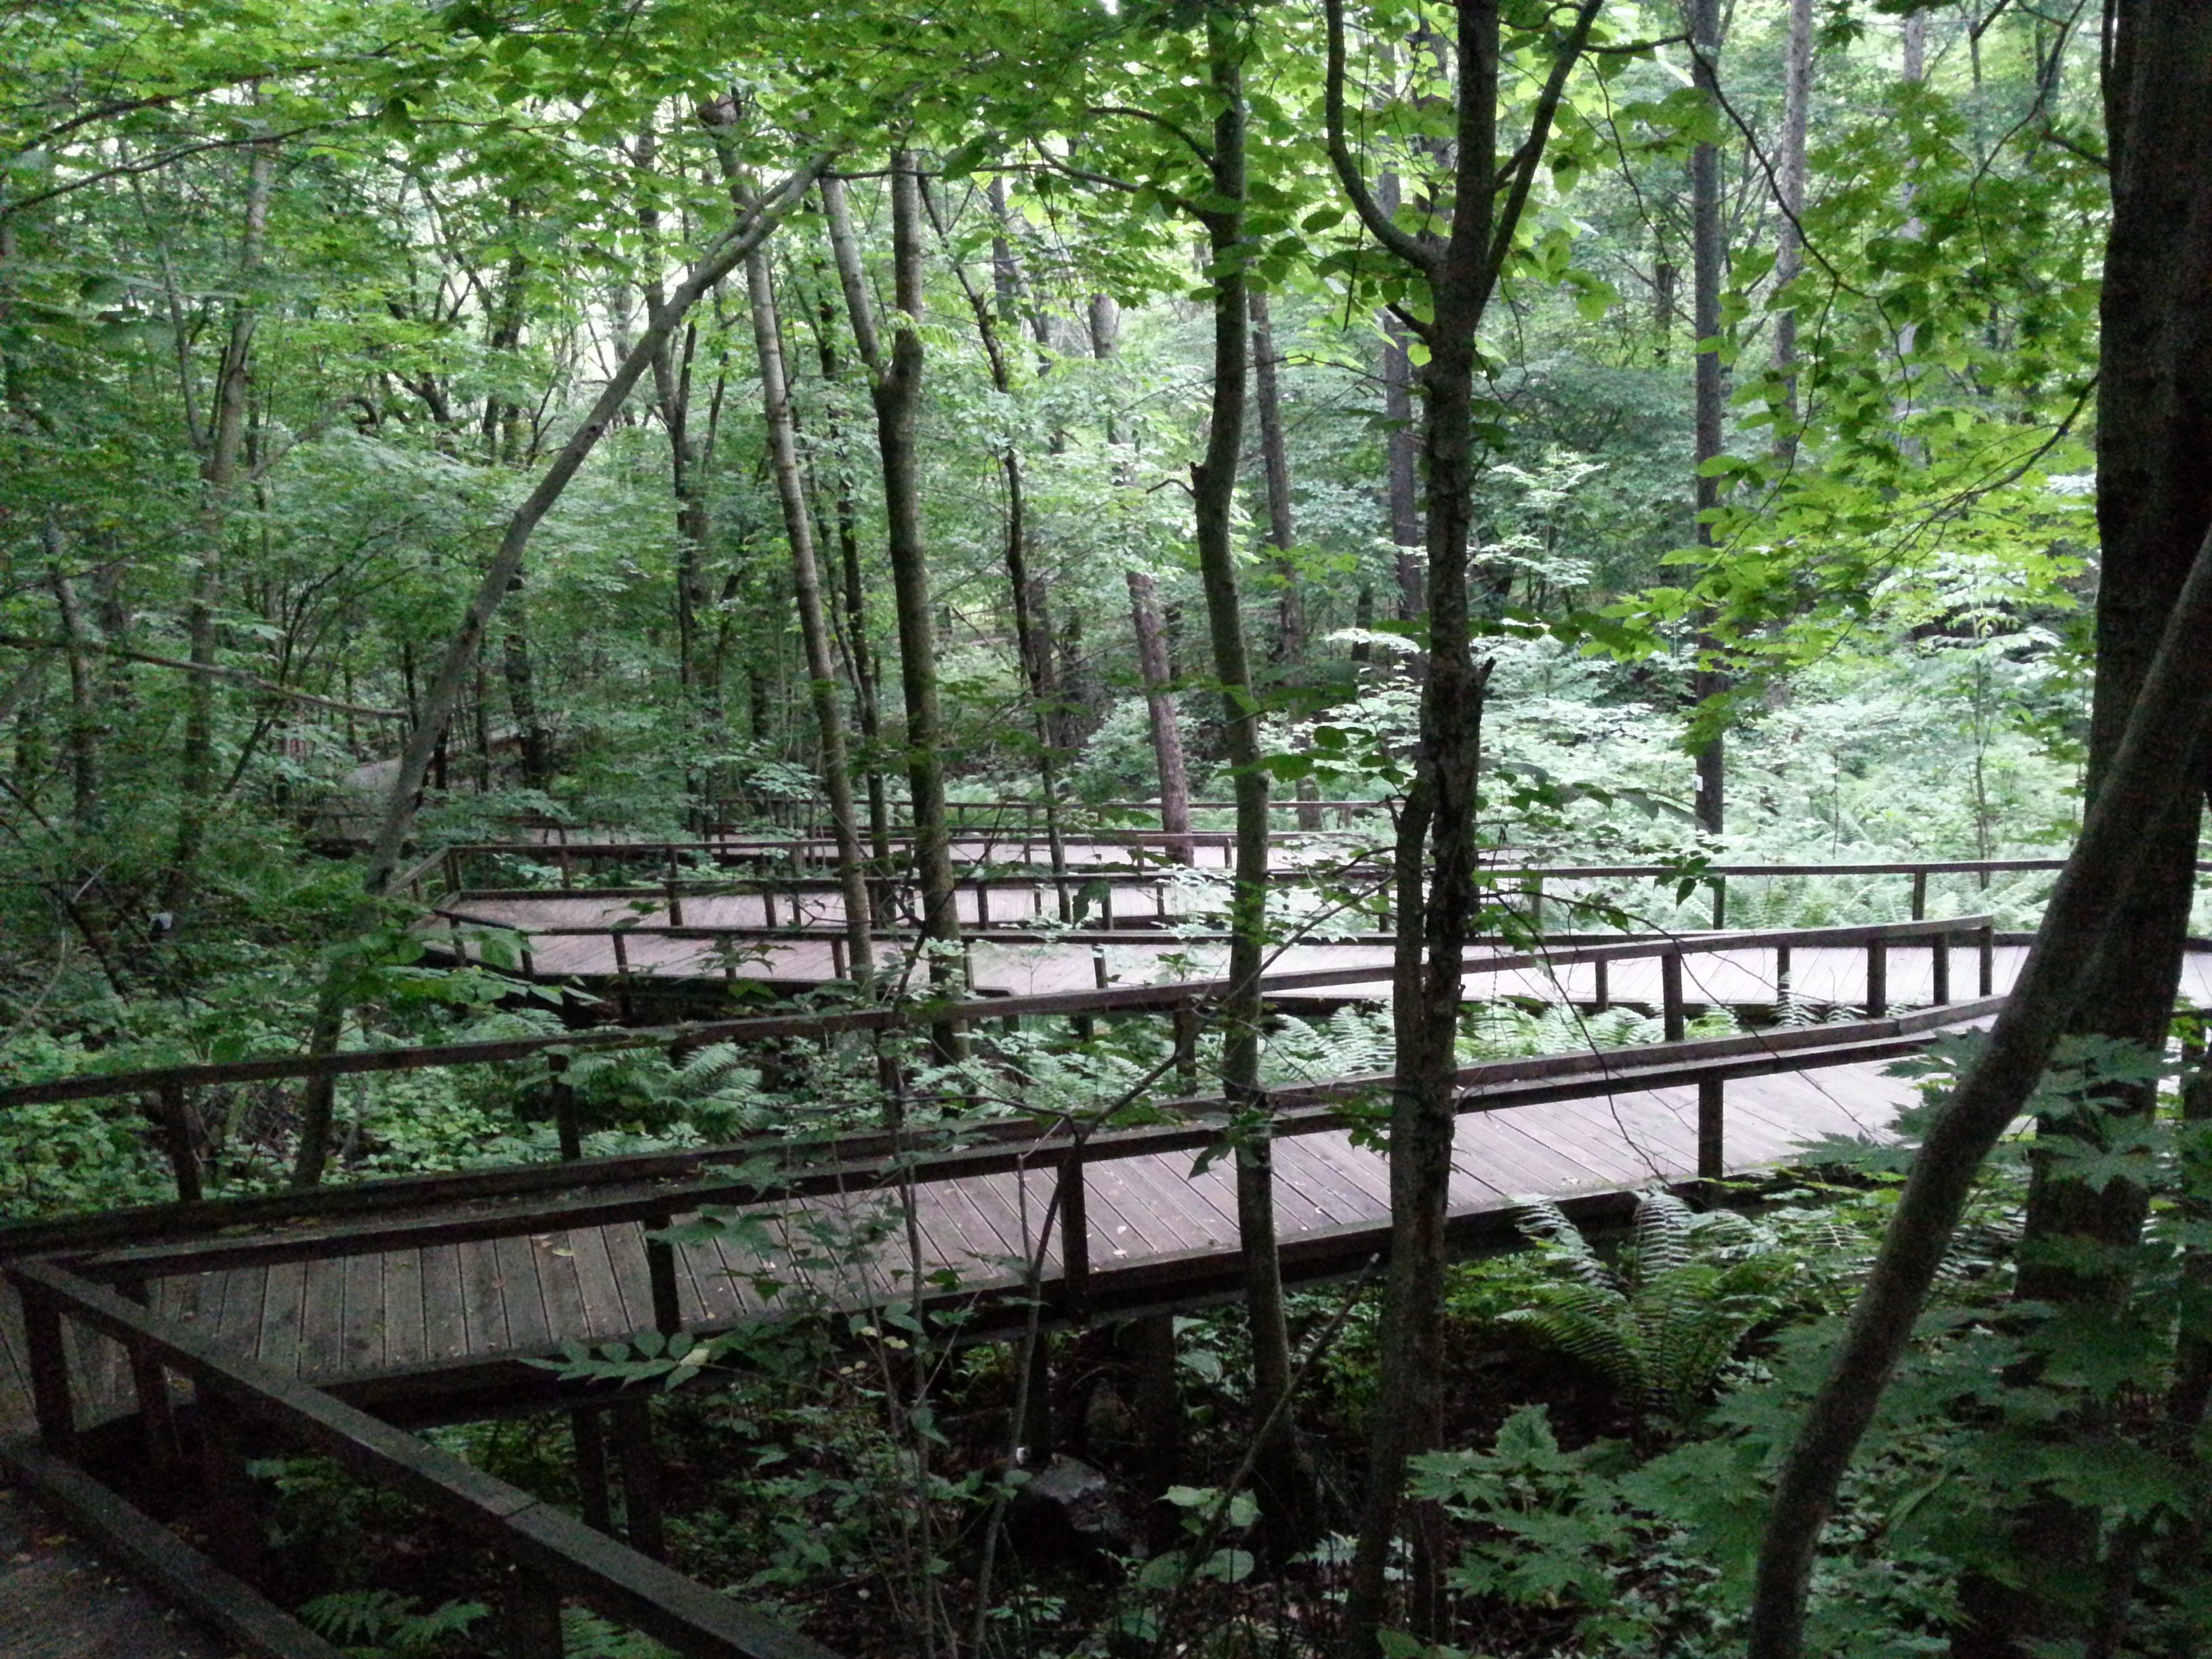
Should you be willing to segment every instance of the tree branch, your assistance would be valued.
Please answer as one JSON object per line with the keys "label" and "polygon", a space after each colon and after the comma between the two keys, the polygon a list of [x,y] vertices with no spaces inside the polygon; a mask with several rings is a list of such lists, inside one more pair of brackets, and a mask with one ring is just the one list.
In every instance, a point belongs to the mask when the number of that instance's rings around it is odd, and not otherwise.
{"label": "tree branch", "polygon": [[286,686],[243,669],[219,665],[195,663],[89,640],[74,641],[41,639],[0,632],[0,647],[42,652],[78,649],[108,657],[191,673],[234,680],[288,700],[374,718],[404,721],[410,717],[404,710],[360,705],[313,695]]}
{"label": "tree branch", "polygon": [[1325,0],[1327,61],[1325,84],[1325,125],[1328,150],[1340,185],[1362,222],[1388,250],[1424,274],[1433,270],[1442,253],[1400,228],[1381,210],[1362,177],[1346,137],[1344,100],[1346,73],[1343,0]]}

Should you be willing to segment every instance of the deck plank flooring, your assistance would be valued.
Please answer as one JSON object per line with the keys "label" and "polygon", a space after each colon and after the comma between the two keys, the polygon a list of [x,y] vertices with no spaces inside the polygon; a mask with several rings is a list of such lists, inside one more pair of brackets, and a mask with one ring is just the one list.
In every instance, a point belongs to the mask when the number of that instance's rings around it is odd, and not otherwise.
{"label": "deck plank flooring", "polygon": [[[181,1277],[152,1286],[156,1301],[225,1346],[318,1382],[395,1369],[550,1351],[563,1340],[607,1341],[631,1334],[652,1319],[641,1226],[635,1224]],[[1540,1195],[1558,1199],[1686,1180],[1695,1172],[1697,1087],[1686,1085],[1462,1115],[1455,1129],[1450,1198],[1455,1214],[1497,1212]],[[735,1233],[679,1249],[679,1297],[687,1321],[723,1324],[790,1307],[851,1304],[866,1297],[909,1294],[908,1237],[887,1194],[862,1193],[759,1207],[774,1247],[761,1255]],[[1232,1255],[1236,1243],[1234,1161],[1225,1154],[1196,1174],[1197,1152],[1184,1150],[1099,1161],[1086,1174],[1093,1277],[1155,1261]],[[1725,1089],[1728,1164],[1742,1172],[1784,1161],[1790,1147],[1834,1133],[1877,1132],[1914,1094],[1877,1060],[1729,1081]],[[1054,1162],[919,1188],[915,1220],[924,1275],[949,1266],[977,1290],[1019,1283],[1016,1264],[1037,1242],[1059,1178]],[[1277,1142],[1278,1226],[1283,1243],[1388,1224],[1389,1175],[1385,1158],[1334,1130]],[[91,1419],[130,1408],[129,1383],[115,1356],[81,1344],[75,1357]],[[884,1212],[895,1222],[864,1260],[817,1236]],[[27,1415],[12,1340],[0,1368],[0,1425]],[[1057,1236],[1044,1251],[1048,1280],[1060,1273]],[[11,1334],[12,1304],[0,1304],[0,1331]],[[787,1288],[763,1294],[756,1278]]]}

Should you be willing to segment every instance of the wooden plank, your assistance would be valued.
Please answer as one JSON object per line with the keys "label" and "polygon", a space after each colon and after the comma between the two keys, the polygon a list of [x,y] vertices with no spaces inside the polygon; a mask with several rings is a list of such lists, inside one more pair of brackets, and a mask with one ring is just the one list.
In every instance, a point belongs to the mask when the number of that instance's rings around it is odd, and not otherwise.
{"label": "wooden plank", "polygon": [[219,1321],[214,1328],[215,1339],[224,1352],[245,1354],[258,1353],[268,1276],[266,1267],[249,1267],[222,1271],[224,1291]]}
{"label": "wooden plank", "polygon": [[465,1293],[459,1247],[437,1245],[417,1252],[422,1268],[425,1361],[434,1362],[459,1358],[470,1352]]}
{"label": "wooden plank", "polygon": [[574,1264],[575,1247],[566,1232],[532,1236],[528,1241],[537,1259],[538,1281],[544,1299],[553,1344],[586,1338],[592,1329],[579,1273]]}
{"label": "wooden plank", "polygon": [[505,1313],[507,1344],[515,1351],[536,1352],[551,1349],[555,1340],[538,1269],[538,1255],[527,1235],[504,1237],[495,1242],[492,1251],[498,1267],[496,1284]]}
{"label": "wooden plank", "polygon": [[268,1268],[257,1338],[251,1356],[283,1376],[295,1376],[299,1373],[307,1274],[305,1263],[282,1263]]}
{"label": "wooden plank", "polygon": [[307,1263],[301,1320],[298,1340],[298,1372],[302,1376],[313,1377],[338,1375],[343,1367],[345,1291],[349,1262],[343,1259],[313,1261]]}
{"label": "wooden plank", "polygon": [[459,1285],[466,1353],[476,1355],[511,1352],[514,1346],[509,1340],[506,1302],[495,1241],[462,1244],[459,1249]]}
{"label": "wooden plank", "polygon": [[422,1253],[417,1250],[401,1250],[384,1258],[383,1363],[391,1368],[422,1364],[429,1357],[424,1322]]}
{"label": "wooden plank", "polygon": [[348,1374],[380,1368],[385,1362],[386,1329],[389,1311],[386,1279],[386,1258],[380,1255],[349,1257],[344,1264],[344,1308],[339,1356],[340,1368]]}
{"label": "wooden plank", "polygon": [[649,1322],[649,1310],[633,1310],[626,1301],[610,1259],[607,1236],[604,1229],[590,1228],[571,1231],[562,1235],[568,1242],[585,1310],[586,1330],[591,1340],[630,1334]]}

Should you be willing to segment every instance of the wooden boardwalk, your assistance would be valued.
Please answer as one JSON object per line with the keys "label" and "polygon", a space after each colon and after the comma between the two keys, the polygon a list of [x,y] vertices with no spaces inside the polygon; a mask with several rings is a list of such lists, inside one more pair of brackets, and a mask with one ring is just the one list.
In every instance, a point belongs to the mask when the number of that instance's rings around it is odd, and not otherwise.
{"label": "wooden boardwalk", "polygon": [[[622,1338],[655,1322],[643,1227],[633,1221],[317,1259],[285,1229],[264,1234],[278,1259],[150,1278],[151,1307],[214,1336],[222,1348],[314,1383],[412,1388],[413,1380],[496,1366],[574,1340]],[[1041,1167],[939,1181],[913,1189],[919,1260],[909,1258],[903,1226],[872,1249],[850,1239],[896,1206],[896,1194],[836,1195],[757,1208],[773,1244],[763,1253],[733,1232],[684,1246],[676,1285],[686,1328],[721,1328],[795,1306],[845,1305],[906,1294],[913,1276],[951,1269],[977,1292],[1018,1284],[1023,1260],[1040,1258],[1047,1281],[1060,1275],[1059,1241],[1048,1226],[1057,1158]],[[1697,1170],[1697,1085],[1607,1091],[1601,1083],[1577,1098],[1465,1114],[1459,1121],[1451,1208],[1461,1222],[1502,1219],[1531,1197],[1575,1200],[1690,1180]],[[1233,1173],[1225,1158],[1195,1174],[1190,1151],[1096,1160],[1086,1170],[1088,1257],[1092,1284],[1105,1291],[1126,1276],[1140,1302],[1152,1283],[1169,1303],[1235,1258]],[[1342,1272],[1387,1238],[1389,1186],[1386,1160],[1334,1129],[1278,1142],[1278,1218],[1287,1273],[1295,1279]],[[1742,1173],[1787,1162],[1796,1146],[1831,1134],[1880,1135],[1911,1093],[1877,1060],[1736,1079],[1727,1084],[1727,1168]],[[130,1410],[133,1395],[118,1352],[101,1338],[76,1336],[72,1365],[92,1419]],[[20,1316],[11,1300],[0,1310],[0,1433],[28,1419]],[[233,1253],[252,1255],[250,1236]]]}
{"label": "wooden boardwalk", "polygon": [[237,1650],[230,1644],[219,1642],[120,1574],[118,1568],[73,1537],[26,1495],[0,1485],[0,1654],[9,1659],[223,1659]]}

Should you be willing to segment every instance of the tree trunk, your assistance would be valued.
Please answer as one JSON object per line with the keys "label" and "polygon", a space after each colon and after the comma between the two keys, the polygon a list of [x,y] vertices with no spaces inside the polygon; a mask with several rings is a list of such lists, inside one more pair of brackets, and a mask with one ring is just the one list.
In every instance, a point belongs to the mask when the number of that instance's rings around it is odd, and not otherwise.
{"label": "tree trunk", "polygon": [[40,533],[47,564],[47,583],[57,601],[70,684],[70,709],[68,736],[72,793],[72,825],[78,837],[88,837],[99,830],[103,814],[100,783],[100,743],[102,734],[94,666],[88,647],[88,631],[74,581],[67,568],[64,538],[58,525],[50,519]]}
{"label": "tree trunk", "polygon": [[[1776,186],[1782,218],[1773,276],[1778,289],[1785,289],[1802,272],[1803,245],[1800,227],[1805,204],[1807,177],[1807,140],[1814,52],[1814,0],[1790,0],[1790,23],[1784,75],[1784,107]],[[1776,434],[1777,453],[1786,459],[1795,456],[1798,440],[1797,322],[1794,306],[1775,313],[1774,363],[1783,380],[1784,415]]]}
{"label": "tree trunk", "polygon": [[1291,495],[1291,481],[1282,416],[1276,356],[1267,295],[1255,288],[1249,295],[1254,388],[1268,506],[1268,539],[1274,550],[1270,561],[1279,585],[1275,659],[1281,665],[1292,667],[1304,660],[1306,647],[1304,606],[1291,553],[1296,539]]}
{"label": "tree trunk", "polygon": [[[2097,799],[2113,773],[2124,733],[2198,546],[2212,525],[2212,491],[2203,463],[2212,437],[2212,219],[2202,185],[2212,161],[2212,17],[2200,6],[2166,3],[2121,9],[2106,102],[2114,204],[2102,289],[2097,455],[2100,560],[2096,614],[2096,671],[2084,789]],[[2122,1179],[2095,1187],[2064,1175],[2067,1157],[2092,1153],[2155,1104],[2148,1085],[2101,1088],[2073,1120],[2045,1119],[2039,1130],[2021,1249],[2017,1295],[2036,1304],[2117,1305],[2128,1296],[2148,1199],[2144,1188]],[[2162,1051],[2172,1015],[2195,891],[2200,813],[2167,813],[2138,854],[2144,867],[2109,924],[2107,943],[2081,992],[2069,1031]],[[2040,1591],[2096,1549],[2100,1521],[2091,1509],[2052,1502],[2017,1520],[2016,1546],[2029,1563],[2027,1589],[1972,1582],[1962,1596],[1972,1624],[1954,1646],[1963,1659],[2002,1659],[2081,1629],[2081,1612]]]}
{"label": "tree trunk", "polygon": [[[916,326],[924,311],[921,193],[916,156],[902,149],[892,154],[890,184],[895,299],[905,319],[894,333],[888,355],[879,346],[841,180],[825,177],[822,188],[833,249],[860,357],[868,365],[884,478],[887,538],[899,635],[908,781],[914,817],[915,858],[923,899],[922,933],[937,949],[930,957],[933,984],[948,986],[955,975],[960,932],[951,855],[939,713],[934,617],[922,535],[915,423],[924,366],[923,348]],[[954,1028],[940,1025],[933,1041],[942,1057],[959,1052]]]}
{"label": "tree trunk", "polygon": [[[216,619],[222,597],[224,546],[246,434],[252,345],[260,313],[250,290],[260,266],[274,163],[274,149],[264,142],[250,147],[238,270],[240,292],[230,304],[228,329],[216,380],[203,459],[198,553],[187,609],[189,659],[203,670],[216,665],[218,645]],[[180,917],[188,907],[204,844],[209,805],[215,794],[214,724],[216,676],[205,672],[187,676],[183,743],[178,774],[179,817],[165,893],[168,908]]]}
{"label": "tree trunk", "polygon": [[747,289],[762,381],[769,459],[785,523],[822,755],[822,772],[830,802],[853,978],[866,986],[874,972],[868,886],[858,832],[835,661],[813,540],[812,525],[802,485],[781,339],[766,252],[757,246],[745,259]]}
{"label": "tree trunk", "polygon": [[[1473,507],[1473,393],[1479,331],[1572,70],[1602,0],[1583,0],[1558,45],[1510,185],[1499,190],[1497,118],[1500,18],[1498,0],[1461,0],[1456,16],[1456,90],[1449,191],[1456,205],[1446,240],[1408,234],[1367,191],[1346,132],[1344,0],[1325,0],[1328,55],[1325,100],[1328,146],[1339,180],[1371,234],[1425,283],[1429,319],[1418,326],[1430,357],[1421,369],[1430,640],[1413,782],[1401,815],[1395,860],[1399,915],[1393,1010],[1397,1054],[1389,1131],[1392,1237],[1370,1435],[1370,1458],[1346,1613],[1346,1650],[1352,1659],[1379,1659],[1406,1462],[1436,1435],[1441,1386],[1438,1337],[1455,1112],[1455,1051],[1465,950],[1474,921],[1477,792],[1487,662],[1476,662],[1467,566]],[[1413,1621],[1416,1637],[1432,1642],[1440,1635],[1430,1606],[1419,1606]]]}
{"label": "tree trunk", "polygon": [[[1693,147],[1691,158],[1693,325],[1697,337],[1694,363],[1694,490],[1697,545],[1710,557],[1714,544],[1711,519],[1720,503],[1719,479],[1708,474],[1707,465],[1722,453],[1723,408],[1723,368],[1720,351],[1722,284],[1724,281],[1719,145],[1703,141]],[[1689,0],[1695,87],[1718,118],[1717,61],[1720,48],[1721,0]],[[1717,728],[1694,748],[1697,779],[1695,812],[1699,828],[1716,836],[1724,830],[1724,739]],[[1728,679],[1712,663],[1718,644],[1701,624],[1692,645],[1698,659],[1689,685],[1702,716],[1710,701],[1726,694]]]}
{"label": "tree trunk", "polygon": [[1253,1413],[1262,1427],[1254,1470],[1268,1538],[1278,1559],[1285,1560],[1310,1537],[1316,1521],[1311,1476],[1302,1465],[1291,1400],[1291,1370],[1276,1228],[1270,1103],[1260,1085],[1261,1003],[1258,988],[1267,945],[1269,777],[1261,762],[1257,696],[1249,672],[1237,580],[1233,507],[1242,453],[1247,377],[1249,246],[1243,220],[1247,163],[1243,61],[1249,45],[1230,17],[1211,9],[1206,28],[1212,79],[1221,106],[1213,127],[1210,181],[1216,208],[1204,214],[1213,276],[1212,393],[1205,458],[1193,468],[1195,536],[1216,672],[1223,695],[1224,744],[1236,801],[1235,875],[1232,886],[1228,993],[1218,1008],[1223,1035],[1223,1085],[1237,1141],[1237,1207],[1254,1372]]}
{"label": "tree trunk", "polygon": [[[1427,608],[1420,555],[1423,536],[1419,485],[1419,459],[1421,443],[1413,410],[1413,378],[1408,334],[1394,311],[1383,313],[1385,340],[1382,365],[1387,443],[1387,488],[1391,541],[1397,549],[1394,568],[1397,594],[1396,616],[1401,622],[1412,622]],[[1395,173],[1386,173],[1377,181],[1377,201],[1384,213],[1395,213],[1399,204],[1399,182]]]}
{"label": "tree trunk", "polygon": [[1152,577],[1133,569],[1126,572],[1140,672],[1147,700],[1150,728],[1158,776],[1161,826],[1168,838],[1164,848],[1170,859],[1188,865],[1192,860],[1190,802],[1187,766],[1157,594]]}
{"label": "tree trunk", "polygon": [[[544,723],[536,692],[534,671],[527,633],[521,614],[510,604],[510,625],[503,639],[501,664],[520,749],[522,781],[525,788],[543,791],[550,786],[552,775],[550,734]],[[512,580],[509,592],[520,592],[524,583],[519,568]],[[442,742],[444,725],[441,721],[439,741]]]}

